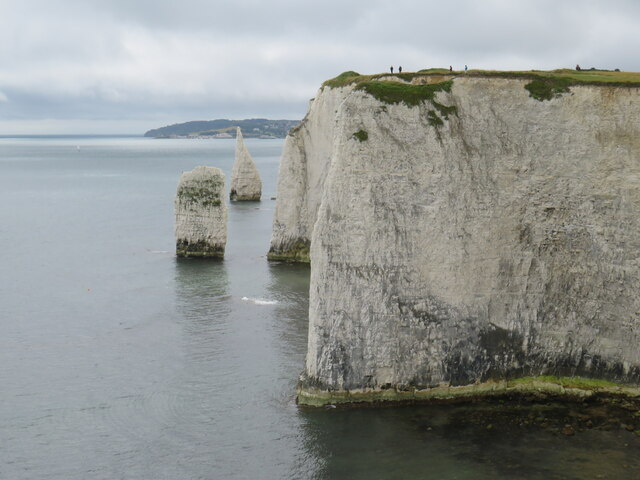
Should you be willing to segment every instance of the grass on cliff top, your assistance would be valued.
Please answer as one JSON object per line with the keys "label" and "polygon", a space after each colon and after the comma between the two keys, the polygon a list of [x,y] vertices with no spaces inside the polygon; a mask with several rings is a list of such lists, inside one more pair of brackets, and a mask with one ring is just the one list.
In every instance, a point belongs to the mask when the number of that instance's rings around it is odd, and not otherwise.
{"label": "grass on cliff top", "polygon": [[385,77],[394,77],[403,79],[409,83],[414,77],[422,75],[416,73],[412,73],[372,75],[362,75],[353,71],[347,71],[332,79],[324,82],[323,86],[334,88],[355,84],[357,90],[363,90],[380,101],[389,104],[395,104],[403,102],[409,106],[415,106],[425,100],[433,101],[435,97],[436,92],[441,91],[451,92],[452,80],[436,83],[421,84],[417,85],[400,82],[395,79],[388,81],[384,81]]}
{"label": "grass on cliff top", "polygon": [[463,75],[478,77],[518,78],[536,80],[561,80],[565,81],[567,85],[603,85],[640,87],[640,72],[622,72],[595,70],[584,70],[578,71],[570,69],[556,69],[558,70],[544,71],[537,70],[525,71],[502,71],[480,70],[472,70]]}
{"label": "grass on cliff top", "polygon": [[437,68],[423,69],[413,73],[392,74],[388,73],[369,75],[363,75],[353,71],[347,71],[332,79],[327,81],[322,85],[333,88],[373,81],[384,82],[385,78],[396,77],[409,82],[414,78],[433,74],[455,77],[467,76],[491,78],[517,78],[534,80],[557,79],[565,79],[568,85],[602,85],[640,87],[640,72],[621,72],[597,70],[584,70],[578,71],[571,69],[560,69],[548,71],[535,70],[525,71],[470,70],[466,73],[458,71],[451,72],[447,69]]}
{"label": "grass on cliff top", "polygon": [[419,72],[387,73],[368,75],[363,75],[354,71],[346,71],[334,78],[326,81],[322,85],[323,87],[338,88],[354,84],[359,84],[363,82],[369,82],[373,81],[384,82],[397,82],[398,78],[406,82],[410,82],[417,77],[422,77],[431,74],[436,74],[441,75],[445,73],[449,74],[450,72],[444,69],[432,69],[428,70],[420,70]]}
{"label": "grass on cliff top", "polygon": [[[569,69],[562,69],[550,71],[501,71],[473,70],[466,72],[451,72],[447,69],[434,68],[421,70],[416,73],[409,73],[362,75],[354,71],[347,71],[332,79],[324,82],[323,87],[338,88],[355,84],[355,89],[365,91],[383,103],[394,104],[402,102],[409,106],[414,106],[426,100],[433,101],[437,91],[450,92],[453,80],[457,77],[498,78],[516,78],[530,81],[525,87],[529,92],[530,96],[540,101],[550,100],[570,91],[570,87],[576,85],[593,85],[627,87],[640,87],[640,73],[593,70],[578,71]],[[436,75],[439,82],[419,84],[410,83],[416,78],[432,76]]]}

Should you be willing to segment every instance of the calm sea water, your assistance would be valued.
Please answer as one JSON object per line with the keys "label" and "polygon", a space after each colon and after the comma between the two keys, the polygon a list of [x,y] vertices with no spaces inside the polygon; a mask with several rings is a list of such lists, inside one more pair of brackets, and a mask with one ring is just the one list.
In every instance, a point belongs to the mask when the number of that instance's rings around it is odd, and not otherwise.
{"label": "calm sea water", "polygon": [[[263,202],[230,205],[228,246],[224,262],[179,260],[174,257],[173,199],[180,173],[199,165],[218,166],[230,175],[234,140],[156,140],[140,138],[74,137],[0,138],[0,468],[0,479],[496,479],[640,478],[640,444],[636,435],[616,423],[583,430],[574,412],[561,405],[517,406],[495,417],[495,406],[457,406],[307,410],[294,404],[295,385],[306,351],[309,269],[266,262],[269,240],[282,140],[246,140],[264,181]],[[558,421],[576,425],[576,435],[562,435]],[[541,428],[534,420],[549,417],[550,428]]]}

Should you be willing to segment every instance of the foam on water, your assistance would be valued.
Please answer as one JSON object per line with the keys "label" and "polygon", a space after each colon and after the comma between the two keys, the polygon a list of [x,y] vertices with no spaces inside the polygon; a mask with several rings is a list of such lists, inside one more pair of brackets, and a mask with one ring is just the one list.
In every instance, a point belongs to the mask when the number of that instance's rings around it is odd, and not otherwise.
{"label": "foam on water", "polygon": [[241,298],[243,299],[241,300],[246,301],[253,303],[257,305],[275,305],[279,302],[276,300],[266,300],[262,299],[250,298],[245,296]]}

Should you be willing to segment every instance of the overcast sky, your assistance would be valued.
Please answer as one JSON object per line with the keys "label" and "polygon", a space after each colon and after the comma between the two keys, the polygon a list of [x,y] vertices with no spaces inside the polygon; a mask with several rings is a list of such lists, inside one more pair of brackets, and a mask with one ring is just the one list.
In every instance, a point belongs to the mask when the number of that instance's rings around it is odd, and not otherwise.
{"label": "overcast sky", "polygon": [[640,0],[365,0],[190,0],[186,2],[158,0],[0,0],[0,134],[94,133],[138,133],[167,124],[200,119],[259,117],[301,119],[321,82],[348,69],[370,74],[388,70],[390,65],[402,65],[405,72],[434,67],[505,69],[549,69],[580,66],[640,71]]}

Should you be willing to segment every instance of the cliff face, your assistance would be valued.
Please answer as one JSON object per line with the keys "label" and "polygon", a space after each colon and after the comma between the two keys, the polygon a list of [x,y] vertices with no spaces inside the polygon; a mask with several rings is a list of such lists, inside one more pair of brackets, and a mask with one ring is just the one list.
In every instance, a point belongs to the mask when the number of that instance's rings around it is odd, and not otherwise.
{"label": "cliff face", "polygon": [[[280,244],[311,236],[310,332],[306,369],[300,392],[429,388],[439,385],[468,385],[488,380],[540,375],[582,376],[631,383],[640,383],[640,88],[576,86],[548,101],[530,98],[525,80],[496,78],[454,78],[451,87],[414,106],[385,102],[355,88],[324,89],[299,132],[288,139],[281,174],[274,240]],[[299,199],[297,204],[283,205],[283,193]],[[321,194],[315,227],[310,229]],[[318,163],[312,176],[311,153]]]}
{"label": "cliff face", "polygon": [[285,140],[278,180],[276,209],[274,219],[269,259],[308,262],[310,240],[330,163],[334,142],[335,119],[340,105],[353,89],[350,87],[333,89],[322,89],[311,103],[309,111],[299,126]]}
{"label": "cliff face", "polygon": [[189,172],[184,172],[181,176],[177,189],[175,201],[175,220],[176,254],[182,257],[202,257],[223,258],[227,237],[227,208],[224,197],[225,179],[224,174],[219,168],[200,166]]}

